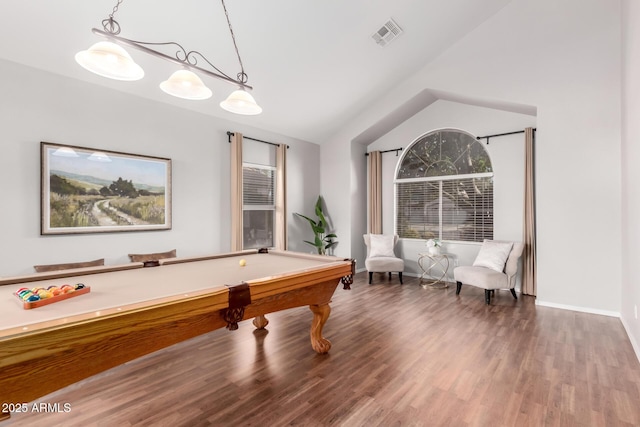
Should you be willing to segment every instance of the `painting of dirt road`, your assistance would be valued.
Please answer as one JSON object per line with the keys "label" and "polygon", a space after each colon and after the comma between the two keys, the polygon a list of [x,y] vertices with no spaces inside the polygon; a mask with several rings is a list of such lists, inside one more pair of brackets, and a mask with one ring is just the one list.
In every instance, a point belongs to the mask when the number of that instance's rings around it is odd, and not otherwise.
{"label": "painting of dirt road", "polygon": [[41,234],[95,233],[99,232],[162,230],[171,229],[171,159],[146,156],[41,142],[42,178],[42,213]]}

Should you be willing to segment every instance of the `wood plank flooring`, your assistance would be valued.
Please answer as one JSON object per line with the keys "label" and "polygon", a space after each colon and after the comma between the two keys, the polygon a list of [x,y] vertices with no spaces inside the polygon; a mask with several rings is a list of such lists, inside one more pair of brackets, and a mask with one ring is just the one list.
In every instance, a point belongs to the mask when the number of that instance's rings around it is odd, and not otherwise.
{"label": "wood plank flooring", "polygon": [[242,322],[238,331],[218,330],[139,359],[46,396],[35,403],[69,403],[71,412],[43,412],[13,413],[11,418],[0,426],[124,426],[135,425],[182,426],[614,426],[640,426],[640,365],[619,319],[537,306],[531,296],[514,300],[509,291],[498,291],[490,306],[485,306],[483,291],[466,285],[458,297],[453,286],[446,289],[423,289],[416,278],[407,277],[404,286],[382,274],[374,276],[374,285],[368,285],[366,273],[359,273],[350,292],[337,288],[324,334],[334,344],[328,355],[318,355],[311,349],[308,335],[312,313],[305,307],[269,315],[268,331],[255,331],[250,321]]}

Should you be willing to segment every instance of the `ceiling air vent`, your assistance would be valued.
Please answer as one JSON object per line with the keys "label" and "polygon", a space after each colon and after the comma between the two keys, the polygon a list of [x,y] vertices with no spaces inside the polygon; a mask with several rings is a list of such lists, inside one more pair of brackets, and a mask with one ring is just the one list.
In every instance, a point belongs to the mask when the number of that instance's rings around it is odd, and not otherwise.
{"label": "ceiling air vent", "polygon": [[393,19],[389,19],[383,26],[372,35],[373,40],[381,47],[385,46],[401,34],[402,34],[402,30]]}

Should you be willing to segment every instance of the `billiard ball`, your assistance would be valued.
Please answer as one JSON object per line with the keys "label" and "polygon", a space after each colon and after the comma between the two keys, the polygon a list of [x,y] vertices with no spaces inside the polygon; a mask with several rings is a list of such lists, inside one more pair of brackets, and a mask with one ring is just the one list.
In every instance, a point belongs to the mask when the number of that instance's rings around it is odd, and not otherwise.
{"label": "billiard ball", "polygon": [[39,299],[44,299],[51,298],[53,295],[53,293],[47,290],[44,290],[40,292],[39,291],[38,296],[41,298]]}
{"label": "billiard ball", "polygon": [[246,266],[246,260],[244,259],[240,259],[239,261],[239,265],[242,267]]}

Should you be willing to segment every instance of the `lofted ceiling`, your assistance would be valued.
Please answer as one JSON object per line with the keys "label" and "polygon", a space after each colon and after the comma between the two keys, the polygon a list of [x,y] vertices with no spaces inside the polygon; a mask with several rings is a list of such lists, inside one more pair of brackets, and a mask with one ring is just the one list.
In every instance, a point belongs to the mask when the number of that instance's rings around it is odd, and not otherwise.
{"label": "lofted ceiling", "polygon": [[[91,32],[91,27],[101,28],[101,21],[110,14],[117,1],[97,0],[11,0],[3,2],[3,24],[0,28],[1,49],[0,58],[160,102],[316,143],[322,143],[376,100],[423,67],[507,4],[511,0],[322,0],[226,0],[227,8],[250,85],[254,87],[252,94],[264,110],[260,116],[238,116],[222,110],[218,105],[235,87],[207,76],[202,79],[214,92],[213,98],[203,101],[187,101],[168,96],[157,85],[177,69],[176,65],[129,48],[129,52],[145,71],[145,79],[135,82],[112,81],[85,71],[74,60],[74,54],[103,39]],[[201,51],[214,65],[234,77],[239,69],[220,0],[186,0],[171,2],[164,0],[124,0],[114,16],[122,28],[121,36],[136,40],[154,42],[176,41],[187,49]],[[370,38],[390,17],[404,30],[402,34],[382,49]]]}

